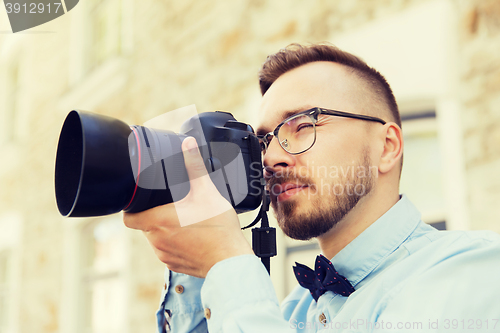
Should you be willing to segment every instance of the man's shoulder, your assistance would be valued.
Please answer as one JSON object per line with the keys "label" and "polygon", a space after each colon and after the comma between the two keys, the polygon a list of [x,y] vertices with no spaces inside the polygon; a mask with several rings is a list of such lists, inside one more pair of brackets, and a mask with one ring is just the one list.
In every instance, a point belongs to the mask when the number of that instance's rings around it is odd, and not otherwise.
{"label": "man's shoulder", "polygon": [[491,231],[441,231],[437,232],[427,233],[419,237],[402,245],[408,251],[409,255],[394,267],[399,272],[404,271],[406,277],[410,282],[412,277],[418,279],[418,277],[439,270],[443,267],[447,269],[450,274],[444,274],[438,277],[445,279],[449,279],[452,270],[456,273],[473,269],[480,271],[488,271],[500,269],[500,235]]}
{"label": "man's shoulder", "polygon": [[451,252],[456,251],[456,255],[466,253],[464,252],[475,250],[494,249],[500,247],[500,234],[487,230],[466,231],[456,230],[454,231],[440,231],[423,233],[402,244],[408,251],[410,255],[421,251],[424,252],[430,251],[434,254],[438,255],[442,253],[448,256],[453,254]]}
{"label": "man's shoulder", "polygon": [[468,240],[473,241],[477,240],[486,242],[487,243],[496,242],[500,242],[500,234],[489,230],[471,230],[467,231],[459,230],[447,231],[439,231],[438,233],[443,235],[442,239],[447,237]]}
{"label": "man's shoulder", "polygon": [[[403,260],[397,272],[387,275],[387,281],[381,284],[385,290],[379,304],[379,310],[385,319],[394,319],[404,317],[416,319],[434,320],[446,318],[453,319],[459,318],[480,319],[486,319],[500,309],[498,298],[500,294],[500,286],[497,282],[500,276],[500,235],[487,231],[443,231],[430,236],[429,244]],[[415,317],[414,312],[418,310],[419,315]]]}
{"label": "man's shoulder", "polygon": [[[431,296],[423,290],[432,290],[437,295],[443,296],[448,293],[453,293],[474,286],[481,278],[486,283],[492,283],[500,277],[500,235],[491,231],[440,231],[423,234],[401,245],[409,254],[378,274],[369,285],[376,285],[388,299],[402,295],[406,297],[418,298]],[[496,278],[491,280],[492,275]]]}
{"label": "man's shoulder", "polygon": [[412,274],[408,275],[407,287],[413,283],[421,284],[424,279],[424,285],[443,283],[449,283],[454,279],[460,279],[465,283],[472,283],[479,277],[494,272],[498,278],[500,271],[500,235],[491,231],[443,231],[426,235],[429,241],[428,244],[408,257],[408,261],[407,265],[420,267],[420,269],[415,269]]}

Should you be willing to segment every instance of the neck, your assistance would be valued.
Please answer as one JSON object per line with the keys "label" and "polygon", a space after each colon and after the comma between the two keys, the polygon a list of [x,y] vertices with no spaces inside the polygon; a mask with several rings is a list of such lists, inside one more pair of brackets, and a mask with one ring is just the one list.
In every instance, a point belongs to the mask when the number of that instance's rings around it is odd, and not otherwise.
{"label": "neck", "polygon": [[324,234],[317,238],[321,249],[324,256],[331,259],[346,246],[372,224],[390,209],[399,199],[398,189],[390,190],[375,187],[368,195],[361,198],[354,208],[334,227]]}

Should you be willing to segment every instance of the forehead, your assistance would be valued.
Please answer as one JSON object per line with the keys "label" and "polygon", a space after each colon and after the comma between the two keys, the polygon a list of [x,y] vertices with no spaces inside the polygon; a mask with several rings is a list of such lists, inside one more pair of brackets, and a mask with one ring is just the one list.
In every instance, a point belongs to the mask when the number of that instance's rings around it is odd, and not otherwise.
{"label": "forehead", "polygon": [[351,72],[349,68],[332,62],[312,62],[294,69],[280,76],[271,86],[263,97],[259,112],[258,134],[270,132],[284,119],[293,114],[314,107],[321,107],[344,111],[361,112],[364,96],[360,82]]}

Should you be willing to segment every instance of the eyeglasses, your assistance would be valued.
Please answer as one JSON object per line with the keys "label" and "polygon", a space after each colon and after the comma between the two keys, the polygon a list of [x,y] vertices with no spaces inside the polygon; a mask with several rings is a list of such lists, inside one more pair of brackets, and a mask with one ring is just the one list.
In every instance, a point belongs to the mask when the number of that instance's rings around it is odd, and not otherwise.
{"label": "eyeglasses", "polygon": [[284,120],[272,131],[262,136],[258,136],[261,146],[261,151],[265,153],[273,137],[276,137],[281,147],[287,152],[293,155],[300,154],[310,149],[314,144],[316,140],[316,123],[320,114],[358,119],[378,122],[384,125],[387,122],[380,118],[340,111],[314,107],[314,108],[298,113]]}

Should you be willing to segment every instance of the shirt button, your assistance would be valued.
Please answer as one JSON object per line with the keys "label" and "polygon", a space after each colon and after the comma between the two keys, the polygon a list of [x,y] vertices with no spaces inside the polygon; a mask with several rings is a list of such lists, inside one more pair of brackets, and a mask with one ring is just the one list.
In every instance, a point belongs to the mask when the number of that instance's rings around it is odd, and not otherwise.
{"label": "shirt button", "polygon": [[182,285],[179,285],[175,286],[175,292],[179,294],[182,294],[184,290],[184,287]]}
{"label": "shirt button", "polygon": [[211,310],[209,308],[205,308],[204,313],[206,319],[210,319],[211,317]]}
{"label": "shirt button", "polygon": [[167,286],[165,282],[164,286],[164,290],[166,290]]}
{"label": "shirt button", "polygon": [[326,324],[326,317],[324,313],[322,313],[319,315],[319,319],[320,323],[324,324],[322,325]]}

